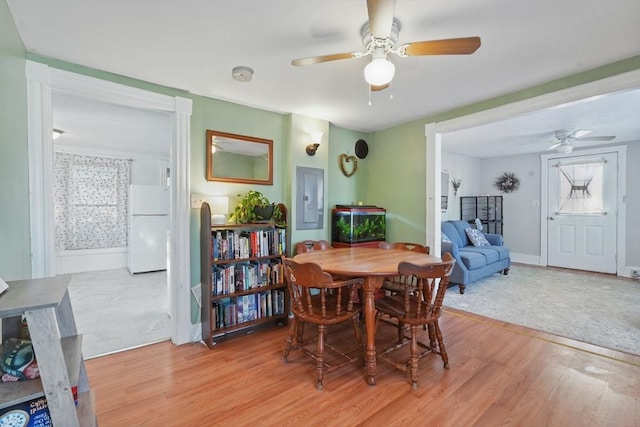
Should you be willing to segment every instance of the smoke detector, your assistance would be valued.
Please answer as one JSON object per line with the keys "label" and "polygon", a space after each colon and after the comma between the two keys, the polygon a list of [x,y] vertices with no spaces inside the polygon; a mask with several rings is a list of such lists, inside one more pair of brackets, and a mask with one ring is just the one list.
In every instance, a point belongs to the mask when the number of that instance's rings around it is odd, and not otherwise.
{"label": "smoke detector", "polygon": [[232,69],[232,76],[235,80],[243,82],[248,82],[252,80],[252,75],[253,77],[254,70],[248,67],[244,66],[237,66]]}

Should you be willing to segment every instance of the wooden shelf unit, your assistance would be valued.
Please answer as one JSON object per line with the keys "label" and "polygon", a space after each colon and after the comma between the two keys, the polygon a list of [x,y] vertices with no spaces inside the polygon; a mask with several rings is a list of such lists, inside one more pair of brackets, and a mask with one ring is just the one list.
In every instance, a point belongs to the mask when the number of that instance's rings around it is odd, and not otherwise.
{"label": "wooden shelf unit", "polygon": [[259,327],[272,322],[286,325],[289,311],[289,298],[281,268],[281,257],[287,255],[286,228],[267,223],[228,225],[212,225],[209,203],[203,203],[201,210],[201,308],[202,338],[208,347],[212,348],[216,342],[232,333],[243,331],[250,333]]}
{"label": "wooden shelf unit", "polygon": [[460,198],[460,209],[461,219],[469,222],[473,225],[476,218],[479,218],[484,227],[483,232],[503,235],[503,196],[464,196]]}
{"label": "wooden shelf unit", "polygon": [[[22,315],[26,319],[40,373],[40,379],[0,384],[0,413],[12,406],[46,396],[49,413],[54,425],[74,427],[97,426],[94,407],[94,397],[89,385],[81,349],[82,339],[78,334],[67,289],[70,277],[66,275],[49,278],[8,282],[9,287],[0,297],[0,317],[2,321],[2,342],[11,337],[19,338],[22,325]],[[75,404],[72,391],[77,385],[78,405]]]}

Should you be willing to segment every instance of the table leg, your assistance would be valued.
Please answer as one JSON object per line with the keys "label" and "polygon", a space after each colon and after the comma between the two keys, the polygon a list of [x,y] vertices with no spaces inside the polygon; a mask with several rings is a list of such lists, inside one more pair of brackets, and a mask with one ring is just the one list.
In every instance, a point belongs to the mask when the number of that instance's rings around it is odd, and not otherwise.
{"label": "table leg", "polygon": [[363,285],[364,295],[364,309],[366,328],[366,348],[365,357],[367,376],[367,383],[370,385],[376,385],[376,359],[375,336],[375,304],[374,300],[375,290],[381,287],[383,281],[383,277],[367,276]]}

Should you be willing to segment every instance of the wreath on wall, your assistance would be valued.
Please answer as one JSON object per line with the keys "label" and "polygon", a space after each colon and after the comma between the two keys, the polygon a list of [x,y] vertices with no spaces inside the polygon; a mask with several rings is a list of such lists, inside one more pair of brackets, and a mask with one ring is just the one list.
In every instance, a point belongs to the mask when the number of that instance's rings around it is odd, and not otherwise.
{"label": "wreath on wall", "polygon": [[[338,161],[341,172],[347,177],[350,177],[356,173],[358,166],[357,158],[355,156],[344,154],[339,154]],[[351,169],[347,169],[349,164],[351,164]]]}
{"label": "wreath on wall", "polygon": [[513,192],[518,190],[520,185],[520,181],[514,173],[510,172],[506,172],[501,175],[495,180],[494,185],[500,192],[504,193],[508,193]]}

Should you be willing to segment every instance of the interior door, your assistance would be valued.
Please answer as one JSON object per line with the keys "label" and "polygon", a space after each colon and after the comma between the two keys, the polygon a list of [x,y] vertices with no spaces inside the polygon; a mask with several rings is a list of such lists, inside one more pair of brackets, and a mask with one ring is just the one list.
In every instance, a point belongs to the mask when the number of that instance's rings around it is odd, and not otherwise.
{"label": "interior door", "polygon": [[608,273],[616,273],[617,197],[617,153],[548,159],[548,212],[547,216],[548,228],[548,265],[567,268]]}

